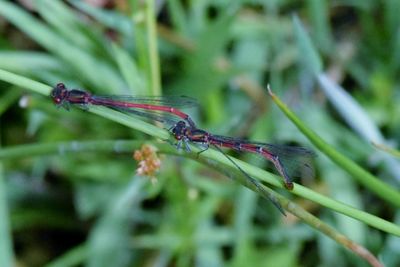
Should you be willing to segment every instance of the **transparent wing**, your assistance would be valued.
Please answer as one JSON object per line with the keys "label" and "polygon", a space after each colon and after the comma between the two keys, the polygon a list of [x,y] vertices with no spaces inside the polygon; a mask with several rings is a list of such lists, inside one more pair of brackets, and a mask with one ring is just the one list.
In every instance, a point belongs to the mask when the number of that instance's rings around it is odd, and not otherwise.
{"label": "transparent wing", "polygon": [[109,108],[113,109],[126,114],[130,115],[134,115],[138,117],[140,119],[144,119],[148,121],[155,121],[160,122],[166,124],[167,128],[174,126],[178,121],[182,120],[182,119],[173,114],[160,111],[147,110],[139,109],[134,109],[119,107],[112,107],[110,106]]}
{"label": "transparent wing", "polygon": [[103,103],[110,103],[111,106],[113,102],[119,102],[147,104],[153,105],[173,107],[176,108],[185,108],[198,107],[198,103],[196,99],[190,97],[184,96],[140,96],[118,95],[93,95],[92,98],[97,101],[101,101]]}

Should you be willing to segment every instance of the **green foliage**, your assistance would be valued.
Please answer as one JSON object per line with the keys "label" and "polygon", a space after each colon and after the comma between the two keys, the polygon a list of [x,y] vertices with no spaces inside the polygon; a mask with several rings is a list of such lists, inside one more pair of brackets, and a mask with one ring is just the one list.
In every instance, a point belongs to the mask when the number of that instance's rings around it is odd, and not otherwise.
{"label": "green foliage", "polygon": [[[385,140],[400,140],[400,109],[398,76],[400,65],[398,29],[398,1],[352,1],[333,3],[329,1],[184,1],[119,1],[126,4],[107,9],[90,5],[85,1],[37,0],[30,9],[8,1],[0,1],[0,87],[0,138],[0,266],[12,266],[16,262],[29,266],[209,266],[366,266],[366,261],[375,266],[380,266],[372,254],[387,266],[398,266],[399,229],[399,161],[393,158],[399,153]],[[167,142],[173,142],[168,130],[106,108],[92,108],[87,112],[74,107],[69,111],[55,108],[47,94],[57,82],[101,94],[166,95],[187,95],[199,99],[200,109],[188,111],[199,125],[213,133],[231,136],[244,136],[253,140],[299,144],[319,151],[314,163],[317,176],[298,180],[292,193],[283,189],[281,178],[263,170],[265,164],[245,155],[236,155],[235,162],[254,178],[272,186],[263,192],[247,182],[230,161],[217,151],[210,149],[198,155],[199,148],[191,146],[192,152],[178,151]],[[144,143],[157,147],[162,167],[153,179],[136,175],[137,164],[131,154]],[[291,216],[284,217],[263,197],[265,193],[277,200]],[[267,84],[271,85],[277,103],[283,114],[267,96]],[[226,175],[237,183],[226,180]]]}

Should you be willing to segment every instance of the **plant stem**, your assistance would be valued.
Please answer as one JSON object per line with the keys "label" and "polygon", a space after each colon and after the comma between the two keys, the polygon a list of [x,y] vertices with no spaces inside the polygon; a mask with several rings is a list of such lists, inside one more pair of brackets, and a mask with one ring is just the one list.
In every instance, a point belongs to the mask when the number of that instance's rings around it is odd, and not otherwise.
{"label": "plant stem", "polygon": [[150,63],[150,69],[151,91],[152,95],[161,95],[161,87],[160,66],[159,61],[157,40],[156,19],[154,3],[154,0],[147,0],[146,11],[146,20],[147,30],[148,48]]}

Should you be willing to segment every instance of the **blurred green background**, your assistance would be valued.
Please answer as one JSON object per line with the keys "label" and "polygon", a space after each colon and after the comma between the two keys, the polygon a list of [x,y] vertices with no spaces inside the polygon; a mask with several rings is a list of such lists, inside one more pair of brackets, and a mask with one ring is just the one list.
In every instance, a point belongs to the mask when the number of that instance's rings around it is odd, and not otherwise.
{"label": "blurred green background", "polygon": [[[399,152],[395,150],[400,140],[400,15],[400,0],[339,1],[313,0],[238,0],[78,1],[30,0],[12,1],[0,0],[0,68],[51,86],[61,81],[71,88],[81,88],[97,94],[166,95],[186,95],[198,99],[199,107],[188,111],[199,125],[213,133],[266,142],[301,145],[318,151],[310,142],[271,101],[266,90],[268,84],[305,124],[339,152],[347,156],[397,192],[400,184]],[[283,266],[369,266],[366,261],[292,215],[282,216],[270,202],[211,168],[187,157],[184,152],[179,155],[158,153],[162,168],[151,177],[136,175],[138,164],[132,157],[133,151],[147,143],[173,154],[174,148],[136,130],[76,108],[70,110],[56,109],[48,96],[39,94],[31,88],[5,82],[0,78],[0,266]],[[361,185],[343,167],[336,165],[321,152],[314,162],[317,177],[295,180],[314,191],[396,224],[400,222],[398,208]],[[374,254],[386,266],[400,266],[400,241],[397,237],[279,188],[280,193]],[[266,163],[248,155],[232,155],[264,169]]]}

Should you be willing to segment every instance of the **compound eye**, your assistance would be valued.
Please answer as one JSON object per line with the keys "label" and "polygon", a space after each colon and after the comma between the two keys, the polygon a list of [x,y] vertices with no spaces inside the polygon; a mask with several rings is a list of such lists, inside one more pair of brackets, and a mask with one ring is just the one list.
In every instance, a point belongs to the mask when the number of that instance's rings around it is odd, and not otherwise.
{"label": "compound eye", "polygon": [[56,97],[58,98],[53,98],[53,102],[56,104],[60,104],[61,102],[61,98],[60,98]]}
{"label": "compound eye", "polygon": [[65,85],[62,83],[58,83],[56,86],[56,88],[61,89],[65,89]]}

